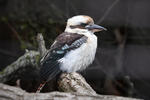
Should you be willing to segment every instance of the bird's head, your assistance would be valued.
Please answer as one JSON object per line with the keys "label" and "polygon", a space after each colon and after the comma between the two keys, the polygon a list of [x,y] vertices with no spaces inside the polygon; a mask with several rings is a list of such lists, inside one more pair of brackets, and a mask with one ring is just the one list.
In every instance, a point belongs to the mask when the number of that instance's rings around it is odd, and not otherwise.
{"label": "bird's head", "polygon": [[92,33],[104,30],[105,30],[107,29],[103,27],[95,24],[94,23],[93,19],[91,17],[83,15],[77,15],[79,16],[75,16],[73,17],[68,19],[67,24],[65,31],[65,32],[76,33],[83,34],[89,32],[87,33]]}

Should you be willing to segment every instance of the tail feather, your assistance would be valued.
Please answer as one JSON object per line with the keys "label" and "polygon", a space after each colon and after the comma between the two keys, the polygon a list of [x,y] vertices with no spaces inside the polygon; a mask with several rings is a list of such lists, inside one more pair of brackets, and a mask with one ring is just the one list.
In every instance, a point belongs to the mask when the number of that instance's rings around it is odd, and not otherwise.
{"label": "tail feather", "polygon": [[48,61],[44,63],[41,68],[40,73],[41,80],[46,81],[48,81],[52,79],[61,72],[60,67],[60,63],[57,61]]}

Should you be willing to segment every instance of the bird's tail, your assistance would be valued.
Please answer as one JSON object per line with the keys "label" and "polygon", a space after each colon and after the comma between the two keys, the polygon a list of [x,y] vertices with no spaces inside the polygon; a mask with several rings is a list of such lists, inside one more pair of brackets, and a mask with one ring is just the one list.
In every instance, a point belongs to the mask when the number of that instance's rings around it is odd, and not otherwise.
{"label": "bird's tail", "polygon": [[45,85],[46,83],[46,81],[43,81],[38,88],[36,92],[36,93],[40,93],[40,92]]}

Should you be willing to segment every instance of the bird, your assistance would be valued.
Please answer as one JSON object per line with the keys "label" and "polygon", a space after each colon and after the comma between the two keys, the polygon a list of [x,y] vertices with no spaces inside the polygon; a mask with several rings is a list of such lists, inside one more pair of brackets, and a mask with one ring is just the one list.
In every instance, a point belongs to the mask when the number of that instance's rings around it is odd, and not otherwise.
{"label": "bird", "polygon": [[41,60],[41,64],[40,75],[42,82],[37,90],[37,92],[41,92],[40,91],[46,83],[47,82],[54,78],[57,75],[63,72],[69,73],[79,71],[81,71],[87,68],[93,61],[94,60],[97,47],[97,36],[93,33],[105,30],[107,30],[107,29],[101,26],[94,24],[94,20],[89,16],[85,15],[77,15],[72,17],[67,20],[67,24],[64,32],[59,35],[55,40],[53,44],[52,44],[50,48],[45,55]]}

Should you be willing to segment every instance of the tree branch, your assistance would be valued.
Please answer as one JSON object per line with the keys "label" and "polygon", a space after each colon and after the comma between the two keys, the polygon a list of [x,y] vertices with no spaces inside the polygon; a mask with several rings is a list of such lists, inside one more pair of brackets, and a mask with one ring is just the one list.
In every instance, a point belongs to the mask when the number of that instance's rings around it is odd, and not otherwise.
{"label": "tree branch", "polygon": [[43,57],[46,52],[47,51],[45,46],[45,42],[43,38],[42,33],[38,33],[37,38],[38,45],[38,49],[40,53],[41,57]]}
{"label": "tree branch", "polygon": [[14,87],[2,84],[0,84],[0,100],[31,100],[32,97],[32,100],[57,100],[55,99],[60,100],[85,100],[89,99],[87,100],[141,100],[139,99],[126,98],[122,97],[114,96],[96,95],[93,95],[76,93],[65,93],[59,92],[43,93],[28,93],[19,88]]}
{"label": "tree branch", "polygon": [[75,72],[73,73],[62,73],[59,79],[58,84],[60,86],[58,86],[60,90],[67,92],[75,92],[83,94],[87,94],[96,95],[96,93],[92,88],[85,80],[81,75]]}
{"label": "tree branch", "polygon": [[14,77],[9,77],[13,74],[11,73],[15,73],[18,69],[23,68],[25,68],[27,66],[37,67],[38,66],[39,58],[39,52],[35,51],[26,51],[26,52],[23,56],[19,57],[16,61],[9,65],[2,71],[0,73],[0,82],[5,82],[11,79],[12,78]]}

